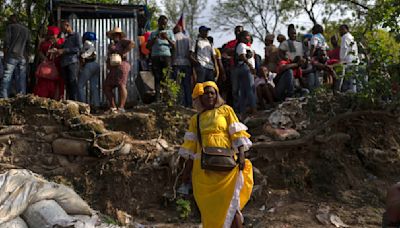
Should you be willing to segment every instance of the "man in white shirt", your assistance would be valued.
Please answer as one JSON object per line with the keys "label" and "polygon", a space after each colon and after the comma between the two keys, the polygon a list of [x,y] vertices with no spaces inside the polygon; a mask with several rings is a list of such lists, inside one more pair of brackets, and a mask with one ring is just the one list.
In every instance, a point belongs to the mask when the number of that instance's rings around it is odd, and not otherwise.
{"label": "man in white shirt", "polygon": [[216,54],[214,49],[211,44],[207,38],[208,37],[208,33],[211,29],[205,26],[200,26],[198,39],[193,43],[190,52],[190,57],[194,66],[197,77],[197,82],[199,83],[207,81],[215,81],[216,60],[215,57]]}
{"label": "man in white shirt", "polygon": [[348,77],[341,80],[342,87],[342,91],[347,92],[347,91],[352,92],[358,92],[361,87],[360,82],[358,82],[356,77],[357,75],[357,67],[359,63],[358,53],[358,49],[357,44],[353,37],[350,33],[347,25],[344,24],[339,27],[339,31],[341,36],[340,57],[340,61],[344,66],[344,74]]}
{"label": "man in white shirt", "polygon": [[254,78],[256,74],[255,65],[255,52],[250,46],[246,45],[251,42],[251,34],[247,31],[242,31],[239,35],[238,43],[235,51],[236,57],[236,65],[239,82],[239,89],[240,93],[239,104],[239,114],[244,115],[248,112],[253,115],[256,111],[256,100],[255,89]]}
{"label": "man in white shirt", "polygon": [[175,50],[173,54],[172,62],[173,66],[173,79],[176,80],[179,74],[183,72],[184,76],[181,80],[181,87],[180,96],[181,104],[187,107],[191,107],[192,101],[191,97],[192,91],[191,81],[192,71],[189,55],[189,51],[191,47],[191,40],[189,36],[183,33],[183,29],[181,25],[177,25],[174,29],[175,39]]}
{"label": "man in white shirt", "polygon": [[297,35],[296,30],[293,24],[290,24],[288,28],[288,34],[289,40],[286,40],[282,42],[279,46],[279,49],[286,51],[288,56],[291,61],[293,61],[296,56],[304,57],[303,45],[302,43],[296,40],[297,39]]}

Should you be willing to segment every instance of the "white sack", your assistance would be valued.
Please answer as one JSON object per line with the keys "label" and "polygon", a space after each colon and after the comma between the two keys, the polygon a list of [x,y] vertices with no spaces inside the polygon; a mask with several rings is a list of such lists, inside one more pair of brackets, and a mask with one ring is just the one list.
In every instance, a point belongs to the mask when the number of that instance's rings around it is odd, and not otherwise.
{"label": "white sack", "polygon": [[53,199],[58,202],[61,207],[68,213],[73,214],[80,214],[89,215],[91,214],[91,210],[87,203],[80,198],[73,190],[65,186],[48,182],[38,175],[23,169],[14,169],[0,175],[0,224],[11,220],[23,213],[28,206],[40,201],[48,199]]}
{"label": "white sack", "polygon": [[49,227],[47,228],[58,227],[70,227],[74,225],[74,219],[67,214],[54,200],[43,200],[33,204],[29,206],[22,215],[23,218],[29,226],[31,228],[44,228]]}
{"label": "white sack", "polygon": [[8,222],[4,223],[0,225],[0,228],[28,228],[28,227],[24,220],[19,217],[16,217],[16,218]]}

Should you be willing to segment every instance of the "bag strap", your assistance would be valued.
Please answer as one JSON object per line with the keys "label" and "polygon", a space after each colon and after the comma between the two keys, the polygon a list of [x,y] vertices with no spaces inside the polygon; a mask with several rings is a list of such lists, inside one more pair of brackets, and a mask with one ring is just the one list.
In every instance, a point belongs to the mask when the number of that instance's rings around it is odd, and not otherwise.
{"label": "bag strap", "polygon": [[198,45],[199,41],[200,40],[196,39],[195,46],[195,52],[194,52],[197,59],[198,48],[199,49]]}
{"label": "bag strap", "polygon": [[202,140],[200,126],[200,114],[202,113],[198,113],[197,116],[196,120],[197,122],[197,136],[201,149],[203,150]]}

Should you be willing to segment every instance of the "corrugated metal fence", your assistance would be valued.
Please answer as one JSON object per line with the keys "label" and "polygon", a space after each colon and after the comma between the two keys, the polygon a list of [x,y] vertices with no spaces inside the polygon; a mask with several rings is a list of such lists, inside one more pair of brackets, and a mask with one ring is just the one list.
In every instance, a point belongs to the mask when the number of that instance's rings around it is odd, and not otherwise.
{"label": "corrugated metal fence", "polygon": [[107,57],[107,48],[110,43],[110,39],[106,37],[106,32],[111,30],[115,27],[120,27],[126,34],[128,39],[132,40],[136,43],[136,47],[130,52],[128,56],[128,60],[131,65],[131,71],[129,76],[127,85],[128,93],[128,103],[135,103],[138,101],[139,97],[135,82],[137,76],[138,62],[139,57],[138,46],[138,28],[136,18],[126,18],[104,19],[72,19],[71,21],[73,30],[77,32],[81,35],[86,32],[95,32],[97,36],[96,46],[97,56],[97,60],[100,65],[101,69],[100,76],[100,95],[101,103],[105,105],[106,101],[103,91],[103,82],[106,77],[107,73],[106,61]]}

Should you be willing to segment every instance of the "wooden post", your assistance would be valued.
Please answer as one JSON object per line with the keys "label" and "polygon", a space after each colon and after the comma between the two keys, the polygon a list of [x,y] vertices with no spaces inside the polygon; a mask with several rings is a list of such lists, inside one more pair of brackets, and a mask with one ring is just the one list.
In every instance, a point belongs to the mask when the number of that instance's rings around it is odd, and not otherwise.
{"label": "wooden post", "polygon": [[57,6],[57,26],[60,27],[61,27],[61,7],[59,6]]}

